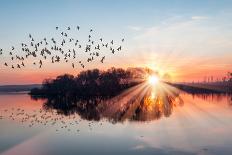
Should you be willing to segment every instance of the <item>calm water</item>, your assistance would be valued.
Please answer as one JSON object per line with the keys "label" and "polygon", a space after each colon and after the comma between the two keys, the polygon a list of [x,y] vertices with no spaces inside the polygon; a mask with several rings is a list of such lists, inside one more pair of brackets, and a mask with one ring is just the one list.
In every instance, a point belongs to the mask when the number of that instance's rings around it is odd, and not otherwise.
{"label": "calm water", "polygon": [[[53,101],[39,100],[34,100],[26,94],[0,94],[0,153],[4,155],[20,154],[25,155],[52,155],[69,154],[92,155],[127,154],[131,155],[142,154],[174,154],[178,155],[185,154],[208,154],[213,155],[232,154],[232,110],[231,97],[223,95],[198,95],[193,96],[188,94],[181,93],[173,98],[166,98],[167,105],[159,99],[154,102],[149,102],[153,97],[151,93],[149,98],[143,99],[143,105],[136,105],[137,102],[132,100],[123,102],[124,98],[115,98],[112,105],[108,100],[96,106],[88,106],[91,101],[75,106],[60,107],[54,106]],[[126,103],[132,102],[131,106],[126,106],[117,102]]]}

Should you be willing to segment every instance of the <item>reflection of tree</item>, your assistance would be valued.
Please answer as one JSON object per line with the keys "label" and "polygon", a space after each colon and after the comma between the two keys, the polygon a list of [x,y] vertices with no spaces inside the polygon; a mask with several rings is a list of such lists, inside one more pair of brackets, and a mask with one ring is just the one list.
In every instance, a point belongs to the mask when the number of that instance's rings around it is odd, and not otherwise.
{"label": "reflection of tree", "polygon": [[[163,116],[168,117],[172,114],[173,108],[174,106],[178,106],[178,105],[182,106],[184,103],[179,94],[169,94],[166,92],[167,93],[158,94],[154,96],[152,93],[148,93],[140,100],[136,100],[130,104],[128,106],[124,112],[120,115],[119,116],[117,115],[113,118],[116,120],[123,121],[123,119],[127,119],[139,121],[144,121],[157,120],[161,118]],[[130,113],[132,114],[132,117],[127,117],[125,116],[130,116],[129,112]]]}
{"label": "reflection of tree", "polygon": [[228,98],[228,103],[231,107],[232,105],[232,97],[230,95]]}
{"label": "reflection of tree", "polygon": [[43,106],[46,110],[52,109],[57,111],[58,114],[65,115],[67,116],[70,115],[77,113],[83,118],[89,120],[100,120],[99,112],[97,110],[97,103],[99,103],[100,99],[96,98],[94,99],[82,100],[78,100],[71,98],[51,98],[47,99]]}
{"label": "reflection of tree", "polygon": [[44,104],[44,108],[48,110],[51,109],[55,109],[58,114],[69,115],[77,113],[84,119],[91,120],[95,120],[97,121],[104,118],[107,119],[113,123],[122,122],[126,120],[135,121],[146,121],[157,120],[163,117],[168,117],[172,114],[174,106],[182,106],[184,103],[180,96],[178,92],[169,90],[170,91],[166,91],[162,89],[157,90],[154,94],[152,89],[148,88],[145,84],[141,84],[131,88],[119,95],[113,98],[102,98],[98,97],[94,98],[82,99],[63,97],[48,98]]}
{"label": "reflection of tree", "polygon": [[220,102],[224,99],[226,98],[229,105],[232,105],[232,99],[231,94],[225,93],[206,93],[208,94],[203,93],[199,94],[200,93],[196,93],[191,95],[194,97],[192,98],[197,97],[204,100],[209,102],[216,101],[219,103]]}

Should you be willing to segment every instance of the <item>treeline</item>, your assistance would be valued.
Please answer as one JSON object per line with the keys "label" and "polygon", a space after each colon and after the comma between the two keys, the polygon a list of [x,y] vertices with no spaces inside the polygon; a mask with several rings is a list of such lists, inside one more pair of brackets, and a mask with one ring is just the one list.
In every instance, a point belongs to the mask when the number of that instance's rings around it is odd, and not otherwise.
{"label": "treeline", "polygon": [[193,83],[172,83],[166,82],[166,83],[179,89],[191,94],[213,94],[230,93],[231,95],[232,91],[232,83],[229,82],[224,84],[215,84]]}
{"label": "treeline", "polygon": [[66,74],[59,76],[54,79],[46,79],[44,80],[41,88],[35,88],[30,91],[30,95],[40,97],[66,97],[88,98],[95,97],[111,97],[116,95],[122,91],[126,89],[142,82],[142,80],[133,80],[133,77],[135,77],[134,73],[128,70],[112,68],[105,71],[101,71],[97,69],[89,70],[80,72],[76,77],[72,75]]}

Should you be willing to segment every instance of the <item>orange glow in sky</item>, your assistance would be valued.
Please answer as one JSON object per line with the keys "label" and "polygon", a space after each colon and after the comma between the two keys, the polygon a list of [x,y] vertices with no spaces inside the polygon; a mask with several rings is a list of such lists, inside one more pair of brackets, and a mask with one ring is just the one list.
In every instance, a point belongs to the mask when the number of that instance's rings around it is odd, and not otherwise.
{"label": "orange glow in sky", "polygon": [[[213,77],[220,80],[226,75],[228,71],[232,71],[232,56],[231,52],[232,48],[232,36],[231,25],[232,17],[230,5],[219,1],[211,3],[201,1],[191,4],[179,2],[175,5],[171,6],[165,2],[158,2],[154,1],[144,2],[114,2],[119,4],[114,6],[110,1],[104,2],[94,2],[94,6],[86,1],[75,1],[68,3],[64,1],[55,7],[53,3],[49,3],[45,6],[43,2],[38,2],[37,8],[32,2],[23,3],[19,8],[18,3],[3,2],[0,7],[1,26],[0,29],[0,49],[5,50],[0,57],[0,85],[9,84],[23,84],[40,83],[46,78],[53,78],[59,75],[67,73],[76,75],[83,70],[78,64],[78,60],[85,61],[85,70],[97,68],[101,70],[105,70],[112,67],[120,68],[137,67],[148,67],[158,72],[161,79],[164,75],[168,75],[172,81],[184,81],[188,82],[197,81],[202,81],[206,77]],[[80,24],[80,34],[76,32],[70,31],[70,35],[74,35],[80,42],[85,41],[88,37],[90,28],[93,28],[92,37],[99,41],[101,37],[108,43],[113,39],[115,45],[125,37],[125,40],[122,46],[122,51],[113,53],[101,49],[102,56],[106,56],[104,63],[97,60],[87,64],[85,57],[87,52],[79,51],[77,55],[76,67],[73,69],[70,63],[63,62],[54,64],[50,62],[44,62],[43,68],[33,67],[33,60],[27,60],[27,66],[22,69],[16,69],[12,70],[10,66],[6,67],[3,63],[7,62],[11,65],[9,52],[14,45],[18,51],[14,54],[23,55],[20,46],[22,42],[28,43],[28,34],[31,33],[36,41],[41,40],[45,37],[49,38],[62,39],[58,31],[62,29],[67,30],[67,26],[74,27]],[[69,45],[66,50],[75,48]],[[24,21],[20,20],[19,16],[24,17]],[[46,23],[42,22],[37,19],[43,19]],[[54,29],[59,25],[59,30]],[[88,21],[85,19],[96,19]],[[86,15],[86,10],[90,11]],[[117,10],[123,10],[121,13]],[[101,15],[105,15],[104,19]],[[30,10],[28,15],[28,8]],[[105,12],[107,7],[107,13]],[[41,14],[36,12],[42,12]]]}

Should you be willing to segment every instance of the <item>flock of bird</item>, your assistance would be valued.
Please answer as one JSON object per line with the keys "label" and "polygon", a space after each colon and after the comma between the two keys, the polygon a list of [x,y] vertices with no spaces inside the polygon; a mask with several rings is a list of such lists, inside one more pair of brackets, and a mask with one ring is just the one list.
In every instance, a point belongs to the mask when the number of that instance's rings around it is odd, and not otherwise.
{"label": "flock of bird", "polygon": [[[10,120],[19,122],[20,123],[24,124],[30,128],[37,125],[41,125],[46,127],[53,126],[57,133],[58,132],[62,130],[71,131],[76,130],[73,132],[80,132],[80,130],[78,127],[78,126],[81,122],[83,120],[76,115],[68,115],[70,116],[61,115],[56,112],[52,111],[52,112],[41,109],[35,110],[28,112],[22,108],[13,108],[9,109],[6,109],[1,112],[3,114],[1,115],[0,116],[0,120],[9,118]],[[93,130],[94,125],[96,125],[96,122],[92,121],[90,121],[89,120],[88,125],[89,130]],[[103,121],[97,123],[101,126],[103,125]]]}
{"label": "flock of bird", "polygon": [[[34,66],[41,68],[46,60],[52,63],[58,63],[62,62],[62,61],[66,63],[70,62],[73,69],[78,63],[84,69],[87,63],[89,63],[98,58],[102,64],[106,58],[106,51],[111,51],[109,52],[113,54],[122,50],[122,46],[121,43],[125,41],[121,38],[120,45],[116,43],[113,39],[108,42],[104,41],[103,37],[95,40],[93,36],[93,29],[90,29],[86,42],[82,43],[82,41],[72,37],[71,29],[76,32],[80,31],[80,26],[76,26],[75,28],[67,27],[65,31],[60,30],[58,26],[55,29],[58,33],[59,38],[57,39],[53,38],[49,39],[45,37],[42,40],[36,41],[32,34],[28,34],[29,43],[20,43],[20,50],[16,49],[13,45],[9,51],[5,51],[0,47],[0,55],[7,54],[10,58],[10,62],[3,62],[5,67],[10,67],[13,69],[26,67],[26,60],[32,58],[32,62]],[[82,56],[85,52],[87,56],[86,60],[81,60],[79,56],[81,54]]]}

